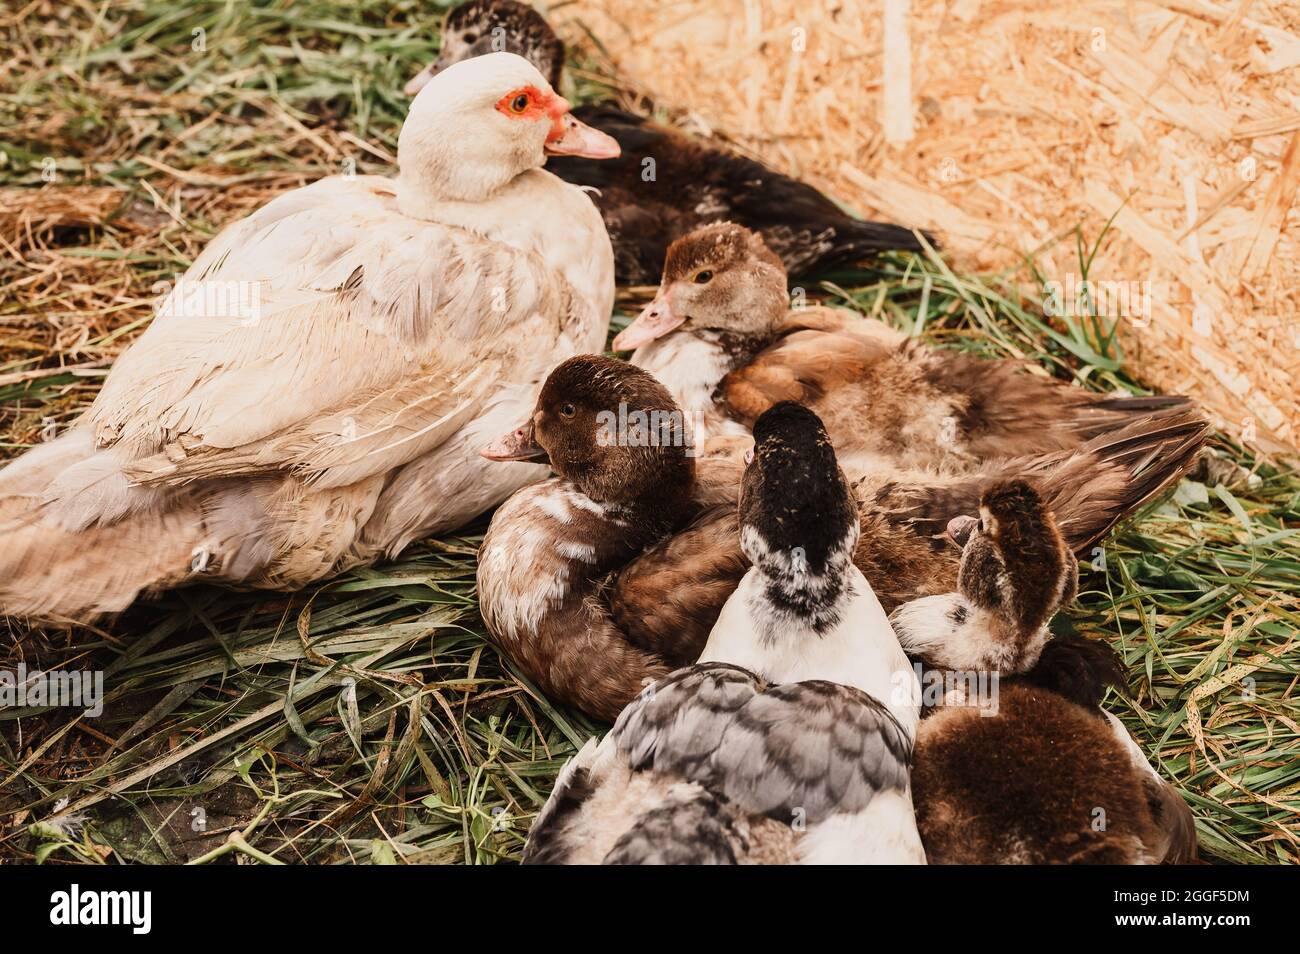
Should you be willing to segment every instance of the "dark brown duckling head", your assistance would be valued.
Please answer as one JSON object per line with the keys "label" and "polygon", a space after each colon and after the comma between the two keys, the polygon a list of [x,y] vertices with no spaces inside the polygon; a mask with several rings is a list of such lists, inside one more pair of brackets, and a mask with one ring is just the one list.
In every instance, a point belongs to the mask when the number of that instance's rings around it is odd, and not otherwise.
{"label": "dark brown duckling head", "polygon": [[485,449],[482,455],[492,460],[548,462],[557,475],[570,481],[593,501],[620,505],[651,517],[656,524],[673,525],[689,506],[694,485],[694,463],[689,426],[670,394],[651,374],[624,362],[597,355],[582,355],[564,361],[553,370],[542,387],[535,409],[527,422]]}
{"label": "dark brown duckling head", "polygon": [[495,52],[510,52],[528,59],[548,80],[552,87],[558,91],[565,54],[564,45],[541,14],[530,6],[516,0],[471,0],[449,11],[442,28],[440,53],[437,60],[410,80],[405,87],[406,94],[413,96],[439,71],[466,59]]}
{"label": "dark brown duckling head", "polygon": [[766,246],[758,234],[734,223],[723,222],[702,227],[676,240],[668,249],[662,280],[656,297],[614,341],[614,350],[632,350],[680,328],[691,331],[710,331],[765,343],[789,307],[786,272],[780,258]]}

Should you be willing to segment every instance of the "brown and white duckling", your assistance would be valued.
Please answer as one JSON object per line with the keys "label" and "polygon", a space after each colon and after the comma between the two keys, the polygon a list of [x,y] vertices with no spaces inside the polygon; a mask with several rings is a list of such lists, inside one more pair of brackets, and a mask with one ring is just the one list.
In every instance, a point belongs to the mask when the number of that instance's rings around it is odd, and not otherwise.
{"label": "brown and white duckling", "polygon": [[670,246],[656,297],[614,341],[615,351],[634,350],[631,361],[659,377],[686,411],[703,423],[702,444],[715,436],[742,433],[759,414],[781,400],[794,400],[814,408],[825,423],[844,467],[852,474],[901,465],[966,471],[986,461],[1069,449],[1096,435],[1158,410],[1190,406],[1184,397],[1106,397],[1030,372],[1020,362],[984,359],[929,347],[876,320],[865,319],[843,308],[809,307],[791,309],[784,268],[759,234],[734,223],[716,223],[692,232]]}
{"label": "brown and white duckling", "polygon": [[440,49],[438,59],[409,80],[403,91],[413,97],[438,73],[457,62],[495,52],[510,52],[529,60],[546,78],[554,89],[559,90],[565,58],[565,46],[541,13],[527,4],[516,0],[470,0],[451,9],[445,16],[440,33]]}
{"label": "brown and white duckling", "polygon": [[980,501],[979,518],[956,518],[949,530],[963,545],[957,592],[911,601],[890,616],[903,648],[933,669],[963,675],[997,673],[993,696],[970,698],[968,679],[953,680],[918,729],[913,780],[918,823],[930,863],[1093,863],[1130,864],[1193,860],[1196,838],[1190,812],[1174,790],[1156,775],[1120,723],[1099,707],[1107,683],[1119,684],[1121,672],[1109,647],[1083,639],[1048,639],[1047,623],[1076,590],[1077,564],[1042,497],[1026,483],[1012,482],[989,488]]}
{"label": "brown and white duckling", "polygon": [[[887,249],[918,250],[922,247],[912,230],[891,224],[855,219],[814,188],[714,143],[700,141],[609,104],[578,106],[575,116],[619,141],[623,157],[610,165],[570,157],[553,159],[547,168],[570,183],[592,187],[614,246],[617,278],[621,284],[651,284],[658,279],[666,250],[673,240],[706,223],[729,218],[759,230],[793,275],[813,274],[862,260]],[[413,95],[436,73],[458,61],[502,49],[529,58],[557,89],[565,48],[540,13],[517,0],[472,0],[450,11],[443,26],[439,59],[407,83],[406,92]]]}
{"label": "brown and white duckling", "polygon": [[[505,653],[551,697],[575,706],[595,717],[610,722],[647,682],[666,676],[674,666],[662,654],[633,643],[611,621],[600,597],[611,575],[686,519],[693,504],[696,477],[684,433],[674,433],[672,397],[649,375],[608,358],[586,354],[559,364],[546,379],[528,422],[482,452],[490,460],[548,462],[557,476],[519,491],[497,510],[482,543],[476,575],[482,617]],[[644,441],[618,431],[620,420],[645,421]],[[648,431],[651,415],[661,416],[668,426]]]}
{"label": "brown and white duckling", "polygon": [[719,618],[699,663],[677,671],[650,687],[627,708],[605,740],[589,742],[565,768],[528,838],[525,863],[923,863],[924,856],[914,819],[909,786],[910,751],[918,717],[916,681],[878,600],[851,558],[859,530],[854,499],[819,420],[807,409],[787,403],[766,413],[755,425],[756,451],[745,473],[740,503],[741,540],[753,564]]}

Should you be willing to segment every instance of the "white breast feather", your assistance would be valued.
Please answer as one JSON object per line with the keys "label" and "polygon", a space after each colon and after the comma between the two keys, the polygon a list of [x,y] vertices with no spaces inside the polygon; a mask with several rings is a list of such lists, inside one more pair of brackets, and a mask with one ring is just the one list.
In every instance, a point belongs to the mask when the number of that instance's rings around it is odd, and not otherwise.
{"label": "white breast feather", "polygon": [[634,351],[631,363],[651,373],[666,387],[693,427],[693,439],[698,447],[711,438],[722,436],[748,436],[749,430],[723,413],[714,400],[714,393],[722,378],[732,369],[732,361],[719,344],[688,333],[676,333],[648,344]]}
{"label": "white breast feather", "polygon": [[606,508],[557,479],[552,479],[518,491],[495,513],[483,546],[478,574],[482,611],[505,637],[522,638],[535,632],[546,612],[569,595],[573,563],[594,564],[597,552],[593,544],[563,537],[556,531],[571,524],[575,508],[605,515]]}

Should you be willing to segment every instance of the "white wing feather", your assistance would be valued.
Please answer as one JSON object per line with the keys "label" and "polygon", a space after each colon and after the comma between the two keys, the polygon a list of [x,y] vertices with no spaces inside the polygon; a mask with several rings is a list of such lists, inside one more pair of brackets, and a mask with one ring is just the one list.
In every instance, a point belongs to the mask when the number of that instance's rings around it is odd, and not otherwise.
{"label": "white wing feather", "polygon": [[[280,197],[219,235],[195,262],[154,323],[118,363],[87,417],[100,447],[119,447],[126,471],[139,483],[170,483],[286,468],[322,486],[339,486],[401,465],[436,447],[476,412],[521,336],[543,353],[583,307],[567,284],[535,256],[459,229],[395,215],[389,181],[375,178],[328,179]],[[223,296],[254,303],[252,313],[211,306]],[[198,316],[181,313],[193,282],[204,309]]]}

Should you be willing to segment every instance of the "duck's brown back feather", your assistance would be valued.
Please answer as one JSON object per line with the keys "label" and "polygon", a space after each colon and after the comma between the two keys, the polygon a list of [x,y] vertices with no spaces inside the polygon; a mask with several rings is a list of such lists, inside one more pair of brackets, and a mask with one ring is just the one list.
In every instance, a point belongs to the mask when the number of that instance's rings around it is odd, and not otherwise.
{"label": "duck's brown back feather", "polygon": [[709,507],[681,532],[662,541],[620,571],[610,591],[612,619],[628,633],[629,641],[679,667],[696,662],[718,613],[750,565],[739,546],[739,527],[735,504]]}
{"label": "duck's brown back feather", "polygon": [[1183,397],[1106,397],[1033,372],[1022,362],[986,359],[933,349],[878,322],[841,309],[812,308],[794,311],[778,326],[776,339],[747,364],[725,376],[718,393],[729,414],[747,425],[780,400],[793,400],[808,405],[821,417],[841,457],[862,451],[914,467],[939,467],[952,472],[971,472],[989,461],[1071,450],[1087,440],[1157,412],[1191,406]]}
{"label": "duck's brown back feather", "polygon": [[599,190],[594,198],[606,222],[615,251],[617,281],[628,284],[657,284],[669,243],[703,225],[728,220],[758,231],[793,276],[822,272],[837,265],[853,263],[888,249],[918,250],[922,247],[912,230],[896,225],[854,219],[813,187],[712,142],[701,141],[607,103],[579,106],[573,115],[618,140],[622,154],[612,161],[552,156],[546,168],[567,181]]}

